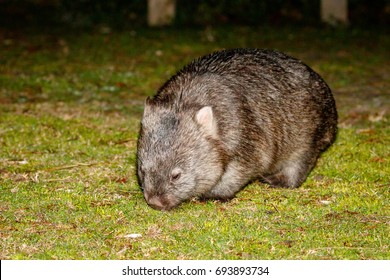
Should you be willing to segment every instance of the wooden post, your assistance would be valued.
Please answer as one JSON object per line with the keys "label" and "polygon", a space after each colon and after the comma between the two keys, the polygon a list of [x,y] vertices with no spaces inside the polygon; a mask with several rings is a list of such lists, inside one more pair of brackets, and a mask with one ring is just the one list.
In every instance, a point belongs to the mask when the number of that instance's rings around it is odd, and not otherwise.
{"label": "wooden post", "polygon": [[321,17],[323,21],[331,25],[333,25],[344,24],[344,25],[348,24],[348,0],[321,0]]}
{"label": "wooden post", "polygon": [[172,22],[175,16],[176,6],[176,1],[174,0],[148,0],[148,25],[151,26],[163,26],[170,25]]}

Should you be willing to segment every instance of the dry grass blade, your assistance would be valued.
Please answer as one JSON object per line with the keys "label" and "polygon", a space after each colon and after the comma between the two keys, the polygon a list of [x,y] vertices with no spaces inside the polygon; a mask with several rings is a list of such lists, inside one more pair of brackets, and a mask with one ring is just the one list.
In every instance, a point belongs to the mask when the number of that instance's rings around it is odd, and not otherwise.
{"label": "dry grass blade", "polygon": [[100,164],[101,163],[78,163],[76,164],[68,165],[53,167],[46,169],[43,170],[49,172],[50,172],[54,171],[70,169],[81,167],[88,167]]}

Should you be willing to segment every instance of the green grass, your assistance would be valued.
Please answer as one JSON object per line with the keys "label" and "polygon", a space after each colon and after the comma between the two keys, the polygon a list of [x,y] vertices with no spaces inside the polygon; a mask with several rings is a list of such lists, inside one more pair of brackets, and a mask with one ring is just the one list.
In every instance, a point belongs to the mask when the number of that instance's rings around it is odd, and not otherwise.
{"label": "green grass", "polygon": [[[390,37],[383,31],[348,30],[282,29],[235,27],[218,29],[146,30],[106,34],[92,33],[43,35],[16,33],[0,36],[0,259],[390,259],[390,211],[389,207],[390,171],[390,132],[389,109]],[[182,66],[194,58],[215,50],[233,47],[253,47],[278,49],[300,58],[321,74],[333,89],[340,116],[339,134],[336,143],[323,155],[303,186],[296,190],[274,189],[259,183],[252,183],[228,203],[191,201],[170,212],[160,212],[147,207],[137,183],[135,169],[136,140],[145,97],[154,94],[159,86]],[[141,234],[132,239],[129,234]]]}

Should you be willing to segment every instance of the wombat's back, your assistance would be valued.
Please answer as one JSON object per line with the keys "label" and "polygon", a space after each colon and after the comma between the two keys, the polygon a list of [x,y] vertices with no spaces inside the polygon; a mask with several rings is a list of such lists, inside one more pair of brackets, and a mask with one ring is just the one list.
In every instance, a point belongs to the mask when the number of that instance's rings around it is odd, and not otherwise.
{"label": "wombat's back", "polygon": [[[252,135],[261,132],[270,137],[268,144],[275,140],[278,146],[286,142],[287,146],[293,144],[290,140],[295,135],[297,148],[303,140],[306,145],[311,145],[320,151],[326,149],[334,140],[337,129],[337,113],[334,99],[329,88],[320,76],[309,67],[300,61],[282,53],[270,50],[248,49],[232,49],[213,53],[200,58],[187,65],[161,87],[155,99],[175,104],[179,107],[189,108],[198,105],[203,106],[212,104],[220,117],[221,131],[234,129]],[[235,127],[237,116],[240,120],[240,127]],[[231,123],[225,126],[224,119]]]}

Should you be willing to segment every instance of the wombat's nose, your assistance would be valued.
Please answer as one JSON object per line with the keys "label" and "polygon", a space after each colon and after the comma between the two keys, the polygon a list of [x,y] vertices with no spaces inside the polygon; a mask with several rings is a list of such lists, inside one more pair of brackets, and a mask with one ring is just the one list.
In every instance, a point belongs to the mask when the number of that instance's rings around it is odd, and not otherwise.
{"label": "wombat's nose", "polygon": [[147,200],[147,202],[151,207],[155,209],[160,210],[164,209],[165,207],[159,197],[155,196],[151,197],[151,198]]}

